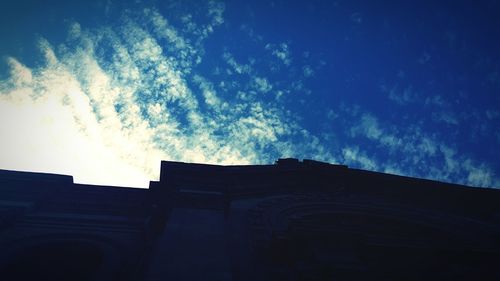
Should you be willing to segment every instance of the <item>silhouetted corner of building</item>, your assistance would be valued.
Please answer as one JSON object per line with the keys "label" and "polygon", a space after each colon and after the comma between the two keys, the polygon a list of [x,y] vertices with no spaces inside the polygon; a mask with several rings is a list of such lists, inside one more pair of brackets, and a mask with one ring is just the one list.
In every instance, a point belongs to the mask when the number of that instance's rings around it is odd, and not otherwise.
{"label": "silhouetted corner of building", "polygon": [[75,184],[70,176],[8,171],[0,171],[0,280],[408,280],[500,280],[500,272],[497,264],[500,259],[500,190],[464,186],[366,171],[310,160],[280,159],[273,165],[225,166],[162,161],[159,181],[151,181],[149,189],[138,189]]}

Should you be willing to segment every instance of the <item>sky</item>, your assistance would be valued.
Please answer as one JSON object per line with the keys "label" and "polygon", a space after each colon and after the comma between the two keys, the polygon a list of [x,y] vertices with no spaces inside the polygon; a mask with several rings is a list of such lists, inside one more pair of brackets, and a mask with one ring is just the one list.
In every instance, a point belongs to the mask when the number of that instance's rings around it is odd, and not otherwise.
{"label": "sky", "polygon": [[73,175],[75,182],[147,188],[149,181],[158,179],[161,160],[219,164],[270,164],[279,158],[292,157],[344,164],[349,167],[482,187],[500,187],[500,32],[500,1],[109,1],[36,1],[19,0],[0,2],[0,169],[44,172]]}

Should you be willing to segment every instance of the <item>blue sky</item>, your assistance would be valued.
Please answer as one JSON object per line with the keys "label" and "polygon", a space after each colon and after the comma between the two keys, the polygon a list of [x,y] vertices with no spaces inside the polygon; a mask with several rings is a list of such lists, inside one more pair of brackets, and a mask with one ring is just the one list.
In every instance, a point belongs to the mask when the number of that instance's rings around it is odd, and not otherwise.
{"label": "blue sky", "polygon": [[280,157],[308,158],[347,165],[351,167],[484,187],[500,187],[500,54],[499,1],[453,2],[439,1],[318,1],[71,1],[21,1],[0,4],[0,168],[70,174],[79,182],[99,184],[147,187],[149,180],[157,179],[161,160],[225,164],[270,164]]}

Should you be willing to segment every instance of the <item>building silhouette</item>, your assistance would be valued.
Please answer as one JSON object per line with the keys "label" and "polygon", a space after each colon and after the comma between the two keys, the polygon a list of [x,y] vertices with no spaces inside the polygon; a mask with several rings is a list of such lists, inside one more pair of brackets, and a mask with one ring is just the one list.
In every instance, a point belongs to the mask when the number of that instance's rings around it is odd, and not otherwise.
{"label": "building silhouette", "polygon": [[0,171],[0,280],[308,280],[500,280],[500,190],[470,187],[359,170],[310,160],[280,159],[273,165],[239,166],[219,166],[163,161],[161,167],[160,180],[151,182],[149,189],[138,189],[74,184],[71,176],[7,171]]}

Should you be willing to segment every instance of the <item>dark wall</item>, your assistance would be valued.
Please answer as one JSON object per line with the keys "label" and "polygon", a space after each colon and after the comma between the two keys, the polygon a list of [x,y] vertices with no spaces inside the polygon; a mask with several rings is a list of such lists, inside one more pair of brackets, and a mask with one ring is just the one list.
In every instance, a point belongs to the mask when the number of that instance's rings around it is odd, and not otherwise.
{"label": "dark wall", "polygon": [[328,164],[309,160],[281,159],[274,165],[252,166],[224,166],[162,162],[160,182],[151,182],[150,189],[137,189],[73,184],[72,177],[7,171],[0,171],[0,280],[148,280],[475,280],[500,280],[496,264],[500,257],[500,194],[498,190],[476,188],[350,169],[345,166]]}

